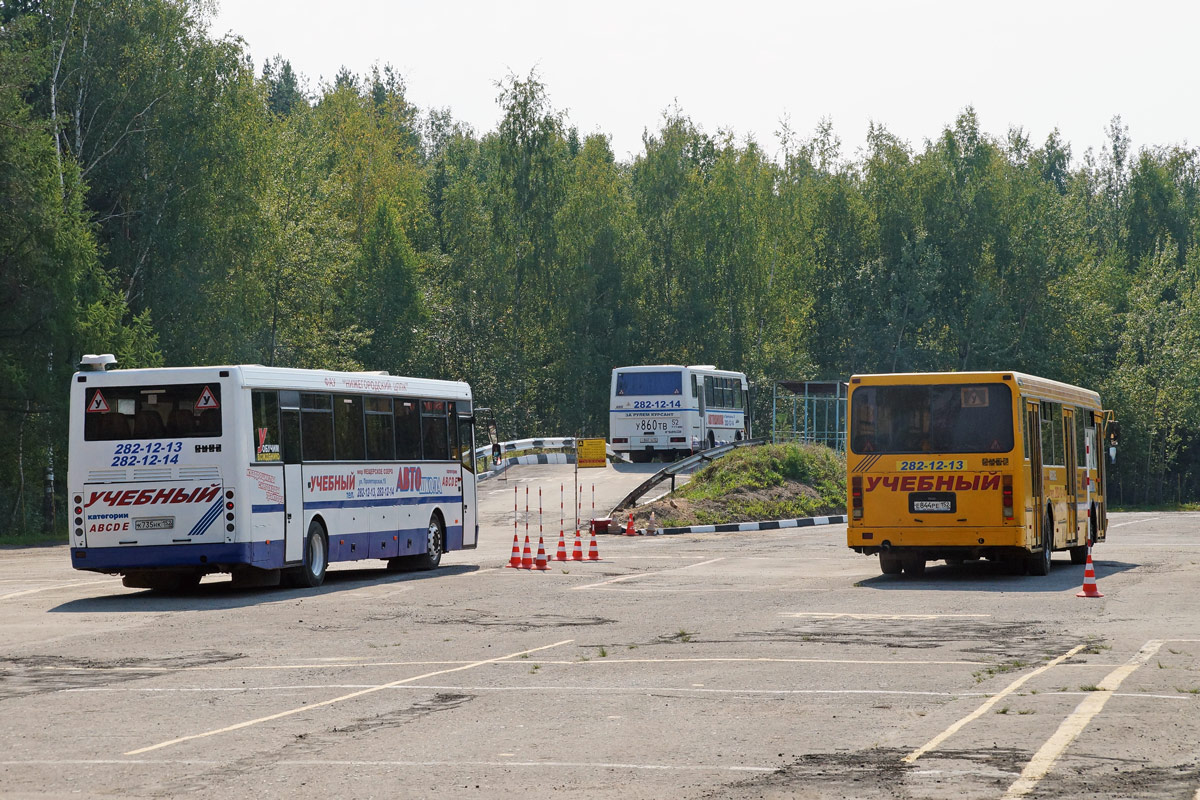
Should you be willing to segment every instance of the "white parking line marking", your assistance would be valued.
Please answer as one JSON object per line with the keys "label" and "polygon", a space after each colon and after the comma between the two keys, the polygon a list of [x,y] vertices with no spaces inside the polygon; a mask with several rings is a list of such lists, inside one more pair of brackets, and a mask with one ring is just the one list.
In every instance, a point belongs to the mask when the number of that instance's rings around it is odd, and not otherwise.
{"label": "white parking line marking", "polygon": [[1162,519],[1162,517],[1152,517],[1148,518],[1144,518],[1132,520],[1115,524],[1108,525],[1109,530],[1129,525],[1148,522]]}
{"label": "white parking line marking", "polygon": [[[314,760],[281,760],[272,763],[282,766],[351,767],[480,767],[581,768],[665,771],[715,771],[769,773],[775,772],[779,768],[771,766],[685,764],[681,765],[608,762],[524,761],[416,761]],[[228,760],[181,759],[81,759],[77,760],[32,760],[22,761],[0,760],[0,766],[12,767],[25,766],[90,766],[167,765],[217,765],[228,764]]]}
{"label": "white parking line marking", "polygon": [[1003,797],[1007,799],[1023,797],[1032,791],[1066,749],[1101,710],[1124,680],[1157,652],[1164,643],[1160,640],[1150,640],[1127,663],[1114,670],[1098,684],[1098,690],[1082,701],[1038,751],[1024,769],[1021,775],[1009,788]]}
{"label": "white parking line marking", "polygon": [[218,729],[175,739],[127,752],[123,755],[137,755],[183,742],[233,731],[328,705],[430,677],[456,672],[561,646],[570,643],[574,639],[568,639],[553,644],[517,652],[503,656],[474,662],[465,665],[390,682],[328,700],[312,704]]}
{"label": "white parking line marking", "polygon": [[924,754],[934,749],[967,724],[981,716],[1008,695],[1012,693],[1030,679],[1050,669],[1083,650],[1086,645],[1078,645],[1070,650],[1037,669],[1019,678],[999,693],[991,697],[973,712],[955,723],[921,747],[904,757],[903,762],[908,763],[913,763]]}
{"label": "white parking line marking", "polygon": [[98,584],[111,584],[113,580],[93,580],[60,584],[15,592],[4,595],[0,595],[0,601],[51,590]]}
{"label": "white parking line marking", "polygon": [[724,556],[692,564],[682,566],[672,570],[665,570],[650,572],[635,573],[587,585],[572,587],[573,591],[598,587],[633,579],[658,575],[666,574],[709,564],[724,560]]}

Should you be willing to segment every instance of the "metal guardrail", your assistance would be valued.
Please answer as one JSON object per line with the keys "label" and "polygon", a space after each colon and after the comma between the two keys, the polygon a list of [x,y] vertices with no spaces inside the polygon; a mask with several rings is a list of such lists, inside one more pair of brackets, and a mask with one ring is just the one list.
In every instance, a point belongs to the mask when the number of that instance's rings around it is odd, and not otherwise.
{"label": "metal guardrail", "polygon": [[666,466],[641,484],[615,506],[612,513],[616,513],[633,507],[646,492],[669,477],[671,481],[671,491],[675,489],[675,476],[742,447],[762,445],[768,442],[765,437],[728,443],[704,450]]}

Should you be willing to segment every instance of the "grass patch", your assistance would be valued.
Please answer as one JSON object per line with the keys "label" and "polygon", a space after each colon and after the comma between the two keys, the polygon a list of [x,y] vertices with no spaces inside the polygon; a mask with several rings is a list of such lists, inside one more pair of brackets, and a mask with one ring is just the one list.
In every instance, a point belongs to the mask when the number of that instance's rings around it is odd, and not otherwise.
{"label": "grass patch", "polygon": [[690,481],[665,498],[634,513],[640,528],[651,511],[655,511],[659,525],[665,527],[796,518],[844,512],[846,501],[846,469],[844,456],[820,445],[780,444],[741,448],[717,459],[693,475]]}
{"label": "grass patch", "polygon": [[1079,691],[1088,692],[1093,692],[1101,690],[1099,686],[1095,685],[1082,685],[1079,687]]}
{"label": "grass patch", "polygon": [[1022,669],[1030,664],[1020,660],[1011,660],[994,665],[973,673],[977,683],[999,674],[1002,674]]}
{"label": "grass patch", "polygon": [[1195,695],[1200,694],[1200,688],[1184,688],[1176,687],[1176,691],[1180,693],[1184,693],[1191,694]]}
{"label": "grass patch", "polygon": [[39,533],[30,533],[18,534],[9,533],[0,535],[0,546],[9,547],[37,547],[63,545],[69,543],[62,533],[45,534]]}

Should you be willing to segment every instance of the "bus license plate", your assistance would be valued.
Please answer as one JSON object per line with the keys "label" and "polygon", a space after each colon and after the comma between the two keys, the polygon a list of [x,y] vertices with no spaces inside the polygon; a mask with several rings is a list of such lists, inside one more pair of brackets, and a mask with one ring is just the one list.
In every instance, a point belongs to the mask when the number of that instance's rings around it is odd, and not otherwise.
{"label": "bus license plate", "polygon": [[947,492],[911,493],[909,497],[909,507],[910,513],[954,513],[956,509],[956,494]]}
{"label": "bus license plate", "polygon": [[174,517],[153,517],[149,518],[134,518],[134,529],[138,531],[170,530],[174,528]]}

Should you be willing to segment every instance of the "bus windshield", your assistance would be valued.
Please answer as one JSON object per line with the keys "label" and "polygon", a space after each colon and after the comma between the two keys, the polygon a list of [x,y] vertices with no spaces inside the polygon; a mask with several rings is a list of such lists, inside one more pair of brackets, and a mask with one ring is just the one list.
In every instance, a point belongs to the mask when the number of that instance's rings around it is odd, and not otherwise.
{"label": "bus windshield", "polygon": [[146,386],[115,386],[90,388],[85,392],[84,437],[86,441],[115,441],[194,437],[217,437],[222,435],[220,385],[216,382],[209,384],[158,384]]}
{"label": "bus windshield", "polygon": [[628,372],[618,373],[616,385],[616,396],[678,396],[682,394],[682,372]]}
{"label": "bus windshield", "polygon": [[985,384],[911,385],[863,386],[854,391],[851,408],[852,429],[851,447],[854,453],[910,454],[914,453],[1004,453],[1013,450],[1012,390],[1005,384]]}

